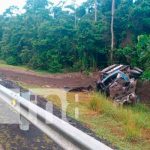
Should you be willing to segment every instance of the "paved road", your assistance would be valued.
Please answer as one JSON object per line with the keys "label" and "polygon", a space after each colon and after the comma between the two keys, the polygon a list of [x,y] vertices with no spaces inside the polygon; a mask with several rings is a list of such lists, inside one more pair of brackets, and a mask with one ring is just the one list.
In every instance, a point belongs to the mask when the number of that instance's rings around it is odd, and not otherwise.
{"label": "paved road", "polygon": [[38,129],[32,125],[30,125],[30,129],[28,132],[22,131],[19,129],[19,125],[16,123],[18,123],[19,115],[15,112],[7,105],[0,99],[0,150],[40,150],[58,150],[62,149]]}

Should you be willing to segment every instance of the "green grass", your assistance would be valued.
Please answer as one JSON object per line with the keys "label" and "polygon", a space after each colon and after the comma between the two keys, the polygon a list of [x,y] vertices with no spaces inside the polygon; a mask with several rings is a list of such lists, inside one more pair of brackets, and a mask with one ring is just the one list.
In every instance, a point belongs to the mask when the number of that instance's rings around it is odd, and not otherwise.
{"label": "green grass", "polygon": [[0,67],[13,68],[24,70],[29,70],[29,68],[25,66],[18,66],[8,65],[5,61],[1,60],[0,61]]}
{"label": "green grass", "polygon": [[[2,68],[6,68],[10,69],[8,68],[13,69],[17,69],[25,71],[31,71],[36,73],[40,75],[56,74],[58,73],[51,73],[47,71],[43,70],[36,69],[32,69],[27,66],[23,65],[18,66],[12,65],[7,64],[4,60],[0,60],[0,67]],[[60,74],[59,72],[58,74]]]}
{"label": "green grass", "polygon": [[94,108],[95,106],[97,111],[102,113],[108,116],[109,117],[111,117],[117,121],[119,120],[126,122],[130,119],[135,121],[139,127],[147,127],[147,125],[150,129],[150,120],[148,120],[150,116],[150,111],[148,107],[147,107],[143,104],[137,104],[133,106],[118,106],[110,100],[105,96],[98,93],[95,93],[91,101],[90,102],[90,107],[91,109],[95,111],[95,108],[93,109],[93,102],[94,104]]}
{"label": "green grass", "polygon": [[128,107],[118,106],[111,101],[103,95],[99,94],[95,94],[91,101],[90,102],[90,109],[106,116],[107,117],[109,117],[118,122],[121,124],[122,124],[122,128],[124,132],[126,139],[131,140],[129,141],[141,139],[140,138],[141,136],[141,129],[150,129],[150,109],[145,106],[141,104],[138,104],[132,107]]}
{"label": "green grass", "polygon": [[[7,61],[1,60],[0,61],[0,67],[11,68],[22,70],[26,71],[30,71],[29,70],[33,72],[34,70],[34,72],[39,74],[41,75],[56,74],[72,73],[73,73],[81,71],[80,70],[72,69],[73,68],[66,69],[68,68],[60,69],[60,70],[56,72],[45,70],[39,69],[35,69],[28,67],[30,66],[22,65],[10,65],[5,62]],[[85,70],[83,73],[88,76],[92,73],[92,69],[88,69],[90,70]]]}

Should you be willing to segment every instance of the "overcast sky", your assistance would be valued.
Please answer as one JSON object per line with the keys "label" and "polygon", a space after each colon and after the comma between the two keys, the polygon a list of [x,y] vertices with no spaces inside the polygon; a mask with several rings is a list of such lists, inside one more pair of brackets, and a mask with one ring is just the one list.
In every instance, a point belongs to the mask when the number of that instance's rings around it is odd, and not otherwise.
{"label": "overcast sky", "polygon": [[[6,9],[13,5],[18,6],[20,8],[22,8],[24,5],[26,0],[0,0],[0,14],[2,14],[5,10]],[[83,1],[87,1],[85,0],[75,0],[78,2],[76,3],[80,5]],[[58,0],[52,0],[56,3],[57,3],[60,1]],[[68,3],[69,3],[73,0],[66,0],[67,2]]]}

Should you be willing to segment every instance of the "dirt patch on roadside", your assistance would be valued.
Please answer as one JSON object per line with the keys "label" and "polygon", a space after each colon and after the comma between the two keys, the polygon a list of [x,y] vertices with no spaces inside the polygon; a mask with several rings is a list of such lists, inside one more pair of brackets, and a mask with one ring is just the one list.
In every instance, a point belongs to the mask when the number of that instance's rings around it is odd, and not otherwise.
{"label": "dirt patch on roadside", "polygon": [[41,75],[36,73],[32,71],[28,71],[16,69],[9,68],[9,69],[0,67],[0,76],[1,78],[5,78],[9,80],[12,80],[22,82],[33,85],[44,86],[54,88],[74,87],[79,87],[77,86],[84,87],[88,87],[89,85],[94,86],[95,86],[96,77],[95,79],[93,76],[94,75],[88,76],[87,76],[81,73],[69,73],[63,74]]}
{"label": "dirt patch on roadside", "polygon": [[147,104],[150,105],[150,81],[138,81],[137,86],[136,92],[139,97],[140,95],[140,100],[142,100],[142,102]]}
{"label": "dirt patch on roadside", "polygon": [[[73,73],[55,74],[50,74],[42,75],[30,70],[21,70],[12,68],[8,68],[0,67],[0,77],[5,79],[10,80],[21,82],[32,85],[35,85],[43,87],[58,88],[63,88],[68,87],[73,88],[80,87],[84,88],[84,87],[88,88],[90,86],[95,87],[95,81],[96,81],[98,77],[98,73],[94,73],[88,76],[84,74],[80,73]],[[143,103],[147,103],[150,104],[150,82],[147,82],[139,81],[137,85],[137,89],[136,91]]]}

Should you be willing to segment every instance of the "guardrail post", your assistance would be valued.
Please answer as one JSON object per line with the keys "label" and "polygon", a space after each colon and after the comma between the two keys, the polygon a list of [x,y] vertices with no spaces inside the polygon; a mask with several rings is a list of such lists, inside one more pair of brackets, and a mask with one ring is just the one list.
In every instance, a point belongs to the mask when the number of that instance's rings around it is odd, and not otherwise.
{"label": "guardrail post", "polygon": [[[27,131],[29,130],[30,126],[30,124],[28,120],[21,115],[20,116],[20,121],[19,126],[20,130]],[[20,96],[26,99],[26,100],[30,101],[30,94],[31,96],[30,91],[21,91],[20,89]]]}

